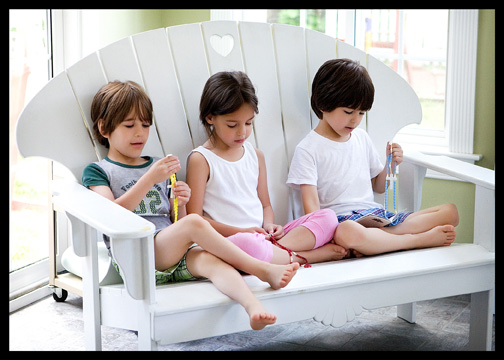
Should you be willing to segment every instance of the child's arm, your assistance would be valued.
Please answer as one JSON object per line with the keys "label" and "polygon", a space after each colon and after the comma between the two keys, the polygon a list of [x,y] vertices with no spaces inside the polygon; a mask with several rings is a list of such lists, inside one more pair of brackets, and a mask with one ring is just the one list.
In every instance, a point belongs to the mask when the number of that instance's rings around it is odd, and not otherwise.
{"label": "child's arm", "polygon": [[270,200],[267,183],[267,174],[264,155],[262,151],[258,149],[256,149],[259,165],[259,171],[257,193],[263,207],[263,228],[268,234],[272,234],[275,239],[280,239],[283,235],[283,227],[274,223],[274,212]]}
{"label": "child's arm", "polygon": [[[191,197],[191,189],[188,184],[182,181],[176,181],[175,186],[172,190],[175,198],[178,198],[178,219],[180,219],[187,215],[186,205]],[[171,213],[171,218],[174,222],[174,199],[170,199]]]}
{"label": "child's arm", "polygon": [[318,188],[314,185],[302,184],[304,185],[300,185],[300,189],[303,203],[304,213],[307,214],[315,211],[320,210],[320,204],[317,189]]}

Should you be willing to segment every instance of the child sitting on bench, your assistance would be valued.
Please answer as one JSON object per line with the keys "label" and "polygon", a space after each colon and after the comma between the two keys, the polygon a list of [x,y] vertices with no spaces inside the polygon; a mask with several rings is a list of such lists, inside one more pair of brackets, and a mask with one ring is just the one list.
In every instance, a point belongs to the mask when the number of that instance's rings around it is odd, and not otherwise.
{"label": "child sitting on bench", "polygon": [[[312,85],[311,105],[313,110],[320,120],[317,126],[297,145],[290,167],[287,184],[301,192],[305,214],[322,209],[332,209],[338,217],[339,224],[335,242],[347,249],[352,249],[363,255],[370,255],[399,250],[450,245],[454,241],[456,234],[454,227],[458,224],[458,213],[454,204],[446,204],[410,213],[400,213],[396,216],[374,201],[373,192],[384,193],[387,180],[387,168],[382,164],[370,138],[366,132],[358,127],[366,111],[371,108],[374,98],[374,87],[366,69],[357,62],[347,59],[336,59],[325,62],[319,69],[314,78]],[[388,218],[393,219],[392,223],[384,227],[366,227],[354,221],[370,213],[379,213]],[[392,159],[398,166],[402,161],[403,151],[399,145],[395,143],[386,147],[386,156],[392,155]]]}

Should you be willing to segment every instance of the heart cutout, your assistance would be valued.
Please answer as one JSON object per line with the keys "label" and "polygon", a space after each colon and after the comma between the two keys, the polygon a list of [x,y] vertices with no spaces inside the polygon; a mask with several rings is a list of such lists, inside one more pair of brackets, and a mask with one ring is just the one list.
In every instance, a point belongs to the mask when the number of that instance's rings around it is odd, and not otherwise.
{"label": "heart cutout", "polygon": [[224,57],[225,57],[230,54],[230,53],[233,49],[234,45],[234,39],[232,35],[227,34],[221,37],[221,36],[215,34],[210,37],[210,42],[211,46],[215,52]]}

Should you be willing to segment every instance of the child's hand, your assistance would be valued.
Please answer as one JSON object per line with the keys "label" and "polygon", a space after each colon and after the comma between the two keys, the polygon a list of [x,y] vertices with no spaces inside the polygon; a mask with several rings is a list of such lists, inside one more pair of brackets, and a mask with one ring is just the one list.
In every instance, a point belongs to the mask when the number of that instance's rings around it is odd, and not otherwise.
{"label": "child's hand", "polygon": [[281,239],[284,235],[283,227],[281,225],[273,224],[265,224],[264,229],[270,237],[276,240],[277,240]]}
{"label": "child's hand", "polygon": [[[396,143],[392,143],[392,160],[397,162],[397,166],[398,165],[402,162],[403,158],[403,151],[400,145]],[[386,156],[388,157],[391,152],[390,142],[387,142]]]}
{"label": "child's hand", "polygon": [[173,189],[173,193],[176,199],[177,197],[178,199],[178,206],[181,207],[185,206],[188,202],[190,198],[191,194],[191,190],[187,183],[183,181],[177,181],[174,188]]}
{"label": "child's hand", "polygon": [[267,235],[266,231],[263,228],[259,227],[251,227],[249,228],[244,228],[239,231],[240,232],[260,233],[261,234]]}
{"label": "child's hand", "polygon": [[169,155],[154,163],[146,174],[151,180],[154,184],[162,182],[166,180],[173,174],[180,170],[181,166],[178,157],[174,155]]}

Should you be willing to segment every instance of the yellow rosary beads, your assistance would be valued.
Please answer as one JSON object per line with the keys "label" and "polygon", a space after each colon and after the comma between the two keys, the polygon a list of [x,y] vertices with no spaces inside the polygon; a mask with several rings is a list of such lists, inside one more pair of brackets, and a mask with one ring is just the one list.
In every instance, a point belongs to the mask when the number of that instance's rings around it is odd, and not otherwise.
{"label": "yellow rosary beads", "polygon": [[177,175],[173,174],[170,176],[171,184],[171,196],[169,196],[174,198],[174,222],[177,222],[178,216],[178,198],[173,195],[173,190],[175,187],[176,180],[176,176]]}

